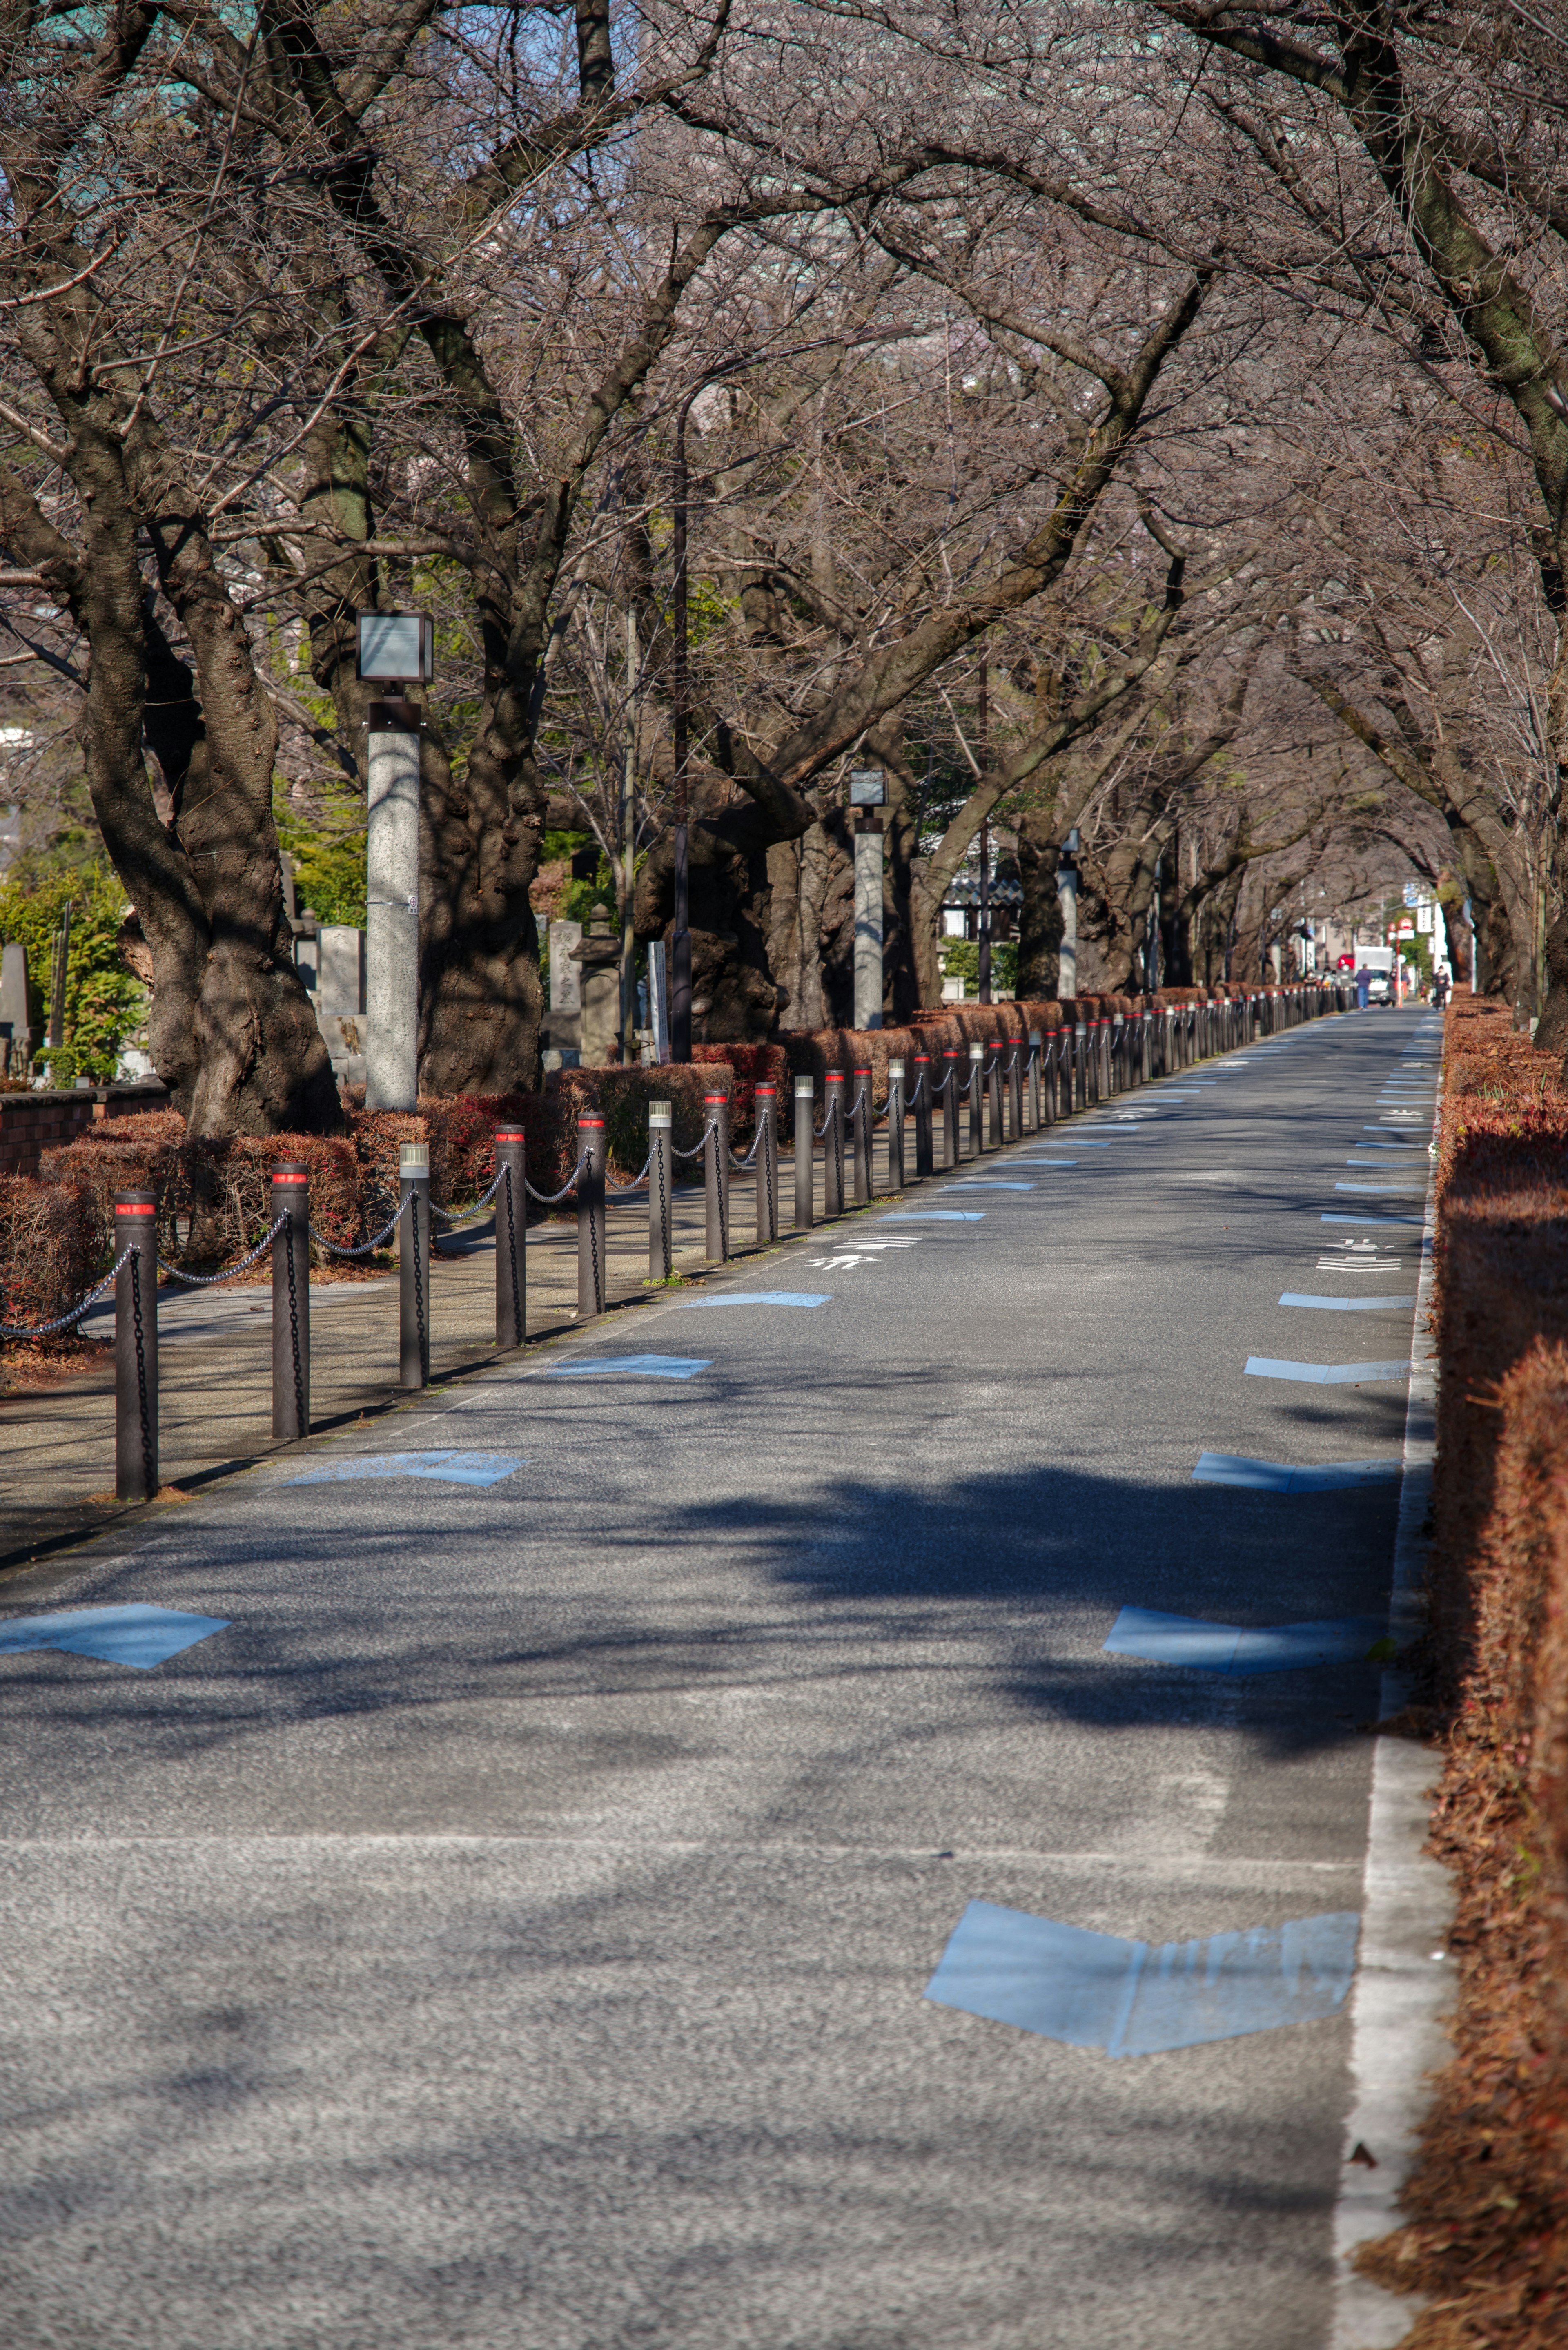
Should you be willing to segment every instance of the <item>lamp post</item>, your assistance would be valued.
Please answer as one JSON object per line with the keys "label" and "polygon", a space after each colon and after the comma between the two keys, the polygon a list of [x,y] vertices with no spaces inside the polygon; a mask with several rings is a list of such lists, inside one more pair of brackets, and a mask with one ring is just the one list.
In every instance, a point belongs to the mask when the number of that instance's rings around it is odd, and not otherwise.
{"label": "lamp post", "polygon": [[[368,718],[367,936],[366,943],[367,1109],[415,1110],[418,1088],[420,776],[421,710],[399,692],[369,702]],[[433,678],[433,621],[426,615],[365,612],[358,615],[358,673],[360,679],[400,686]]]}
{"label": "lamp post", "polygon": [[1061,847],[1057,873],[1057,889],[1063,928],[1059,956],[1058,998],[1064,1001],[1076,999],[1077,901],[1079,876],[1075,859],[1080,842],[1078,827],[1072,828]]}
{"label": "lamp post", "polygon": [[886,775],[880,767],[850,771],[849,805],[857,810],[854,841],[855,906],[854,952],[854,1025],[858,1031],[881,1028],[884,988],[884,933],[883,907],[884,839],[880,810],[886,802]]}

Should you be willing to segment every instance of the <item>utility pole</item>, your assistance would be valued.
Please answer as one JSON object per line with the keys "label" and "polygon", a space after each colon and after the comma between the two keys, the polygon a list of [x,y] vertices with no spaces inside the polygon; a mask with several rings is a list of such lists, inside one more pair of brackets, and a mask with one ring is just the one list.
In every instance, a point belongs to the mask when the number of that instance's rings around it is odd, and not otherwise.
{"label": "utility pole", "polygon": [[689,889],[688,525],[689,477],[686,434],[691,406],[703,385],[700,383],[686,395],[678,411],[675,431],[672,527],[672,623],[671,717],[674,776],[673,916],[670,982],[670,1058],[676,1064],[689,1064],[691,1056],[691,967]]}
{"label": "utility pole", "polygon": [[[990,893],[989,816],[982,817],[980,831],[980,892],[977,996],[983,1004],[992,1002],[992,933]],[[983,650],[980,657],[978,681],[977,729],[978,761],[982,785],[988,763],[988,662]]]}
{"label": "utility pole", "polygon": [[626,614],[626,672],[625,743],[621,775],[619,820],[621,877],[620,1029],[623,1063],[629,1065],[634,1057],[636,1021],[635,976],[635,938],[632,922],[632,900],[635,879],[636,823],[635,795],[639,683],[639,642],[635,605],[628,605]]}

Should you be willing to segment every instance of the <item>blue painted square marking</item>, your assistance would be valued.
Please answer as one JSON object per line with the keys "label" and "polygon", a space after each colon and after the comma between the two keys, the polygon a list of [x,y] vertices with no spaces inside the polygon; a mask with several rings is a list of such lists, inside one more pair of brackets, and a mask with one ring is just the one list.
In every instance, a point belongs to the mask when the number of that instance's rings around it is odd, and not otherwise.
{"label": "blue painted square marking", "polygon": [[296,1486],[410,1477],[428,1481],[446,1482],[485,1489],[514,1474],[527,1457],[446,1449],[380,1455],[358,1455],[321,1464],[306,1472],[281,1482]]}
{"label": "blue painted square marking", "polygon": [[1106,1653],[1233,1676],[1302,1669],[1324,1664],[1364,1661],[1371,1645],[1386,1632],[1386,1620],[1371,1617],[1328,1619],[1251,1629],[1133,1607],[1123,1607],[1104,1647]]}
{"label": "blue painted square marking", "polygon": [[134,1602],[7,1619],[0,1623],[0,1655],[48,1648],[93,1657],[104,1661],[148,1670],[224,1627],[232,1621]]}
{"label": "blue painted square marking", "polygon": [[1336,1310],[1384,1310],[1414,1306],[1417,1301],[1414,1294],[1388,1296],[1339,1297],[1286,1292],[1281,1295],[1280,1306]]}
{"label": "blue painted square marking", "polygon": [[956,1188],[961,1184],[971,1187],[1000,1189],[1025,1192],[1032,1191],[1035,1187],[1033,1183],[996,1179],[972,1177],[953,1179],[953,1184],[949,1188]]}
{"label": "blue painted square marking", "polygon": [[1407,1378],[1409,1374],[1409,1361],[1379,1361],[1318,1366],[1282,1358],[1249,1357],[1244,1368],[1247,1375],[1318,1384],[1348,1384]]}
{"label": "blue painted square marking", "polygon": [[885,1223],[893,1223],[913,1221],[948,1221],[964,1222],[971,1222],[984,1220],[985,1211],[960,1211],[930,1209],[898,1211],[885,1216],[880,1221]]}
{"label": "blue painted square marking", "polygon": [[969,1903],[925,1991],[928,2000],[1083,2048],[1102,2049],[1111,2057],[1161,2053],[1327,2017],[1341,2006],[1353,1977],[1360,1918],[1354,1912],[1333,1913],[1153,1949],[1145,1942],[1100,1934],[981,1901]]}
{"label": "blue painted square marking", "polygon": [[814,1308],[830,1303],[830,1294],[775,1292],[737,1293],[680,1300],[680,1310],[701,1310],[714,1307],[739,1305],[777,1305],[788,1307]]}
{"label": "blue painted square marking", "polygon": [[1326,1211],[1320,1216],[1320,1222],[1328,1223],[1386,1226],[1407,1226],[1424,1227],[1424,1218],[1343,1211]]}
{"label": "blue painted square marking", "polygon": [[1076,1166],[1080,1162],[1075,1159],[1030,1159],[1018,1162],[1034,1169],[1052,1170]]}
{"label": "blue painted square marking", "polygon": [[540,1376],[579,1378],[621,1376],[688,1379],[711,1365],[711,1358],[691,1358],[649,1353],[596,1358],[578,1363],[548,1367]]}
{"label": "blue painted square marking", "polygon": [[1412,1180],[1393,1180],[1377,1182],[1357,1182],[1340,1180],[1334,1182],[1335,1192],[1359,1194],[1424,1193],[1427,1187],[1424,1178]]}

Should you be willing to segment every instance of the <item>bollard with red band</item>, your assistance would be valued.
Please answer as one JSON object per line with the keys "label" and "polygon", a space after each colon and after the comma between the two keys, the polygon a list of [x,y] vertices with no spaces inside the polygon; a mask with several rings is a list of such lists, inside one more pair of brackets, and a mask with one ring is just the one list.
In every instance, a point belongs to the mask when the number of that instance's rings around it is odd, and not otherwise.
{"label": "bollard with red band", "polygon": [[943,1096],[944,1116],[942,1150],[943,1170],[956,1168],[960,1162],[961,1109],[961,1077],[965,1058],[957,1048],[944,1049],[945,1082]]}
{"label": "bollard with red band", "polygon": [[843,1216],[845,1201],[845,1075],[841,1072],[827,1072],[825,1076],[824,1198],[825,1220]]}
{"label": "bollard with red band", "polygon": [[921,1054],[913,1057],[914,1080],[913,1088],[916,1136],[916,1175],[919,1180],[931,1176],[934,1170],[932,1131],[932,1087],[933,1065],[929,1055]]}
{"label": "bollard with red band", "polygon": [[854,1073],[854,1094],[851,1113],[853,1134],[853,1177],[855,1203],[860,1206],[868,1205],[871,1195],[870,1169],[871,1141],[871,1094],[872,1074],[869,1068],[857,1068]]}
{"label": "bollard with red band", "polygon": [[431,1263],[430,1177],[428,1143],[401,1143],[399,1166],[401,1215],[398,1230],[400,1274],[400,1384],[406,1389],[422,1389],[430,1382]]}
{"label": "bollard with red band", "polygon": [[497,1348],[512,1349],[523,1346],[525,1335],[526,1284],[526,1147],[524,1130],[510,1127],[498,1129],[495,1139],[495,1171],[499,1180],[495,1194],[495,1323]]}
{"label": "bollard with red band", "polygon": [[725,1263],[729,1254],[730,1100],[726,1094],[715,1091],[704,1095],[705,1254],[710,1261]]}
{"label": "bollard with red band", "polygon": [[576,1181],[578,1279],[578,1318],[587,1320],[603,1313],[606,1300],[606,1212],[605,1191],[606,1140],[604,1117],[592,1114],[578,1117],[579,1161],[584,1160]]}
{"label": "bollard with red band", "polygon": [[888,1190],[893,1193],[903,1190],[905,1179],[905,1098],[906,1064],[902,1058],[890,1056],[888,1062]]}
{"label": "bollard with red band", "polygon": [[272,1329],[273,1435],[280,1440],[298,1440],[309,1434],[309,1231],[308,1170],[300,1162],[285,1162],[273,1169],[271,1178],[271,1222],[286,1219],[272,1243]]}
{"label": "bollard with red band", "polygon": [[755,1237],[758,1246],[769,1245],[778,1239],[777,1139],[777,1089],[773,1084],[760,1083],[755,1087]]}
{"label": "bollard with red band", "polygon": [[116,1496],[119,1501],[150,1502],[159,1491],[157,1264],[157,1201],[151,1192],[132,1191],[115,1194],[113,1207],[115,1258],[130,1252],[116,1278]]}

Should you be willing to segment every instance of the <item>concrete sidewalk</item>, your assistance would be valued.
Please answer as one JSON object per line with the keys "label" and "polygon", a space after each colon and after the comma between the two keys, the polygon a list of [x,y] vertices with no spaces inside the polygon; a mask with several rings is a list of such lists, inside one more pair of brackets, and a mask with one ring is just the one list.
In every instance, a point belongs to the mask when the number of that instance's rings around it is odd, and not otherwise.
{"label": "concrete sidewalk", "polygon": [[[271,1430],[271,1283],[248,1280],[233,1287],[191,1291],[165,1282],[159,1297],[161,1477],[167,1495],[158,1509],[278,1449]],[[112,1366],[50,1388],[0,1398],[0,1577],[139,1512],[114,1500],[114,1396]],[[367,1282],[312,1280],[311,1414],[313,1433],[394,1409],[409,1398],[398,1386],[398,1280],[395,1273]],[[431,1386],[461,1379],[494,1363],[494,1224],[486,1223],[438,1246],[431,1288]],[[529,1229],[526,1251],[526,1342],[547,1341],[577,1323],[576,1221],[550,1221]],[[649,1297],[647,1191],[613,1196],[607,1213],[607,1295],[614,1311]],[[676,1274],[699,1279],[707,1268],[702,1188],[687,1184],[672,1195]],[[755,1254],[754,1180],[748,1174],[732,1177],[731,1261]],[[792,1243],[793,1158],[784,1158],[779,1176],[782,1246]],[[109,1297],[83,1319],[85,1335],[112,1338],[115,1310]],[[874,1140],[873,1189],[887,1190],[888,1149],[885,1130]],[[822,1214],[824,1169],[815,1170],[815,1210]],[[908,1135],[908,1163],[913,1167],[913,1122]]]}

